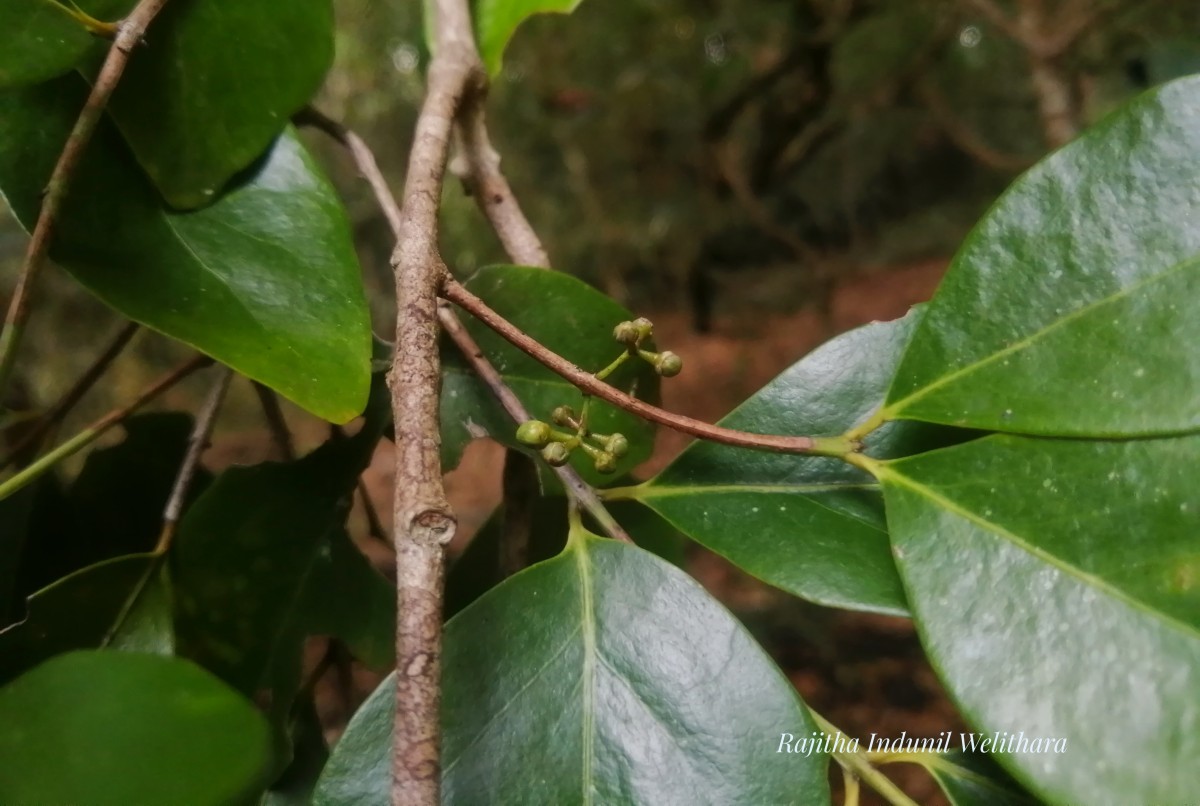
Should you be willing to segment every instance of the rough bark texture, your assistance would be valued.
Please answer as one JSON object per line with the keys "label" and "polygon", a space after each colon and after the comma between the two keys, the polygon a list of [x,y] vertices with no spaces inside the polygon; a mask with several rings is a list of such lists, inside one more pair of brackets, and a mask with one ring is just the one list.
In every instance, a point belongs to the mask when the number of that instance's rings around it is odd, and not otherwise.
{"label": "rough bark texture", "polygon": [[438,350],[437,293],[447,272],[437,250],[438,211],[453,125],[465,96],[483,89],[485,78],[474,42],[466,0],[439,0],[435,9],[436,52],[429,71],[427,94],[417,122],[400,217],[398,242],[393,257],[397,294],[396,349],[388,379],[392,397],[397,451],[394,502],[398,616],[396,642],[397,672],[397,701],[393,748],[392,804],[408,806],[432,806],[440,801],[440,731],[439,724],[444,546],[455,536],[456,520],[445,497],[440,462],[439,399],[440,369]]}

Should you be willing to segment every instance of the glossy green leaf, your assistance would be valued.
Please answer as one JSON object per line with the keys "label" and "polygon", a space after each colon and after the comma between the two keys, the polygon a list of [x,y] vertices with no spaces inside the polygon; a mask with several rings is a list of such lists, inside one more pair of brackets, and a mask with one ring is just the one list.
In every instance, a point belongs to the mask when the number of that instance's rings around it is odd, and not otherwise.
{"label": "glossy green leaf", "polygon": [[1026,792],[986,755],[979,753],[954,752],[931,756],[924,766],[937,782],[953,806],[1035,806],[1039,802]]}
{"label": "glossy green leaf", "polygon": [[[339,545],[350,496],[377,443],[388,411],[385,383],[379,377],[366,423],[354,437],[329,442],[309,455],[293,462],[230,468],[221,474],[181,521],[173,548],[173,566],[178,603],[177,627],[183,652],[247,695],[270,694],[270,712],[281,730],[299,684],[303,638],[347,621],[344,611],[348,602],[329,603],[329,599],[347,592],[315,588],[347,577],[332,556],[348,549]],[[365,588],[353,595],[370,595]]]}
{"label": "glossy green leaf", "polygon": [[1099,443],[994,435],[975,442],[890,463],[879,468],[898,565],[921,637],[932,663],[969,720],[982,732],[1064,741],[1064,752],[1003,747],[993,757],[1033,790],[1054,802],[1103,803],[1184,803],[1200,789],[1200,633],[1200,492],[1184,469],[1200,462],[1200,437]]}
{"label": "glossy green leaf", "polygon": [[[762,580],[811,601],[834,606],[898,614],[907,612],[901,585],[892,560],[878,484],[866,474],[836,459],[770,454],[697,441],[649,483],[615,493],[634,497],[657,512],[681,531]],[[840,434],[864,418],[880,404],[899,357],[920,315],[917,311],[898,321],[865,326],[835,339],[792,366],[720,422],[727,427],[759,433]],[[907,423],[873,433],[868,444],[874,454],[893,455],[909,446],[916,431]]]}
{"label": "glossy green leaf", "polygon": [[583,0],[478,0],[474,5],[475,28],[480,51],[489,73],[494,76],[500,72],[504,51],[517,28],[526,20],[534,15],[549,13],[569,14],[577,8]]}
{"label": "glossy green leaf", "polygon": [[189,804],[193,806],[222,806],[243,801],[262,786],[269,748],[267,726],[251,704],[204,671],[180,659],[125,653],[74,653],[49,661],[0,690],[0,756],[4,761],[4,773],[0,777],[0,802],[15,804],[53,803],[124,804]]}
{"label": "glossy green leaf", "polygon": [[[56,0],[5,0],[0,6],[0,89],[41,82],[70,71],[80,62],[96,42],[95,38],[69,8],[70,3],[63,3]],[[79,0],[75,5],[95,19],[109,22],[120,18],[133,4],[133,0]]]}
{"label": "glossy green leaf", "polygon": [[1200,76],[1177,81],[1142,96],[1027,173],[1006,192],[965,241],[913,338],[888,395],[886,416],[1042,435],[1137,436],[1200,429],[1200,359],[1194,346],[1200,339],[1200,203],[1194,180],[1200,146]]}
{"label": "glossy green leaf", "polygon": [[[508,320],[547,347],[585,369],[596,373],[611,363],[624,349],[611,338],[615,324],[634,318],[630,312],[581,281],[566,274],[527,267],[495,266],[484,268],[466,282],[465,286]],[[456,465],[467,442],[484,434],[510,447],[526,449],[515,441],[516,426],[451,345],[444,352],[443,383],[441,405],[443,465],[449,467]],[[579,391],[464,313],[462,319],[488,358],[535,418],[548,421],[554,408],[570,404],[578,413],[582,399]],[[597,474],[588,458],[577,450],[572,462],[586,480],[597,484],[618,477],[649,457],[653,444],[654,427],[601,401],[592,400],[590,420],[593,432],[608,434],[618,431],[627,437],[631,448],[612,475]],[[606,380],[648,402],[658,402],[659,379],[647,362],[629,361]]]}
{"label": "glossy green leaf", "polygon": [[[266,159],[238,187],[211,207],[189,214],[166,212],[113,127],[103,124],[88,149],[58,224],[51,256],[100,298],[127,316],[193,346],[278,391],[315,414],[342,423],[362,411],[369,383],[370,337],[368,312],[346,216],[331,186],[292,133],[281,136]],[[26,229],[36,220],[41,194],[85,95],[81,80],[69,77],[32,88],[0,95],[0,189]]]}
{"label": "glossy green leaf", "polygon": [[22,620],[0,631],[0,682],[7,681],[47,659],[72,650],[98,648],[107,645],[124,650],[170,654],[174,644],[168,583],[155,567],[153,555],[141,554],[111,559],[75,572],[29,597]]}
{"label": "glossy green leaf", "polygon": [[147,46],[136,54],[107,108],[143,169],[171,206],[188,209],[210,204],[233,177],[259,157],[284,128],[292,115],[308,103],[319,87],[333,59],[333,12],[331,0],[294,0],[281,7],[276,0],[204,0],[200,2],[168,3],[146,34]]}
{"label": "glossy green leaf", "polygon": [[[821,755],[784,757],[776,754],[782,733],[805,735],[816,729],[793,689],[736,620],[677,568],[639,549],[579,532],[563,554],[514,576],[455,617],[447,626],[444,661],[443,734],[443,798],[445,803],[781,803],[828,804],[827,758]],[[386,801],[394,683],[389,677],[357,713],[334,752],[317,789],[315,804],[377,803]]]}

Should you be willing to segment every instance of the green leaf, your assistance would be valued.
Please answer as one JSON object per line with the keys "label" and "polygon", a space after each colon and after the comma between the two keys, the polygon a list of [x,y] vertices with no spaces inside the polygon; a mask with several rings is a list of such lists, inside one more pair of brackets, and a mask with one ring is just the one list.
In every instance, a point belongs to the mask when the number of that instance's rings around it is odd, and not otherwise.
{"label": "green leaf", "polygon": [[1075,436],[1144,436],[1200,429],[1200,365],[1194,345],[1200,340],[1200,200],[1193,181],[1200,144],[1200,77],[1183,79],[1146,94],[1031,170],[1011,187],[966,239],[914,336],[888,395],[884,416],[1033,434]]}
{"label": "green leaf", "polygon": [[394,667],[396,608],[395,586],[376,570],[343,529],[338,529],[329,535],[327,546],[322,546],[304,592],[307,603],[302,605],[311,615],[312,621],[308,628],[312,633],[335,636],[344,641],[354,656],[367,666],[376,670],[384,670]]}
{"label": "green leaf", "polygon": [[500,73],[504,51],[517,28],[529,18],[535,15],[549,13],[569,14],[579,6],[582,0],[477,0],[474,5],[475,28],[480,51],[489,74],[494,76]]}
{"label": "green leaf", "polygon": [[[105,302],[131,318],[189,344],[278,391],[315,414],[337,422],[346,422],[362,410],[367,394],[371,343],[368,312],[348,224],[334,191],[292,132],[280,137],[266,159],[238,187],[209,208],[188,214],[166,212],[111,125],[102,124],[86,153],[57,226],[51,256]],[[27,230],[36,222],[42,191],[84,98],[84,87],[77,77],[70,77],[0,97],[0,189]]]}
{"label": "green leaf", "polygon": [[4,759],[5,774],[0,777],[0,802],[12,803],[165,804],[171,803],[220,806],[241,802],[261,787],[268,757],[268,730],[252,705],[196,666],[178,659],[123,653],[73,653],[48,662],[0,690],[0,758]]}
{"label": "green leaf", "polygon": [[[902,587],[893,563],[878,484],[863,472],[836,459],[779,455],[697,441],[647,484],[614,493],[635,497],[689,536],[755,576],[786,591],[821,604],[902,615],[907,613]],[[902,319],[860,328],[835,339],[792,366],[720,422],[723,426],[759,433],[840,434],[864,418],[879,405],[898,359],[920,316],[916,311]],[[893,455],[910,447],[918,431],[909,424],[899,424],[872,434],[868,446],[876,454]]]}
{"label": "green leaf", "polygon": [[[6,0],[0,6],[0,89],[41,82],[68,72],[80,62],[96,42],[95,38],[67,6],[55,0]],[[119,19],[134,4],[133,0],[80,0],[77,5],[92,17],[104,21]]]}
{"label": "green leaf", "polygon": [[77,571],[32,595],[27,601],[27,612],[23,620],[0,631],[0,682],[7,681],[47,659],[72,650],[99,648],[109,642],[114,648],[170,655],[174,645],[168,582],[156,571],[154,555],[140,554],[111,559]]}
{"label": "green leaf", "polygon": [[[614,325],[633,318],[630,312],[581,281],[566,274],[528,267],[495,266],[484,268],[466,282],[466,287],[509,321],[548,348],[588,371],[600,372],[625,349],[611,338]],[[456,465],[467,442],[485,434],[508,447],[529,450],[515,440],[516,425],[498,404],[451,344],[444,350],[441,406],[443,465],[449,467]],[[463,322],[502,377],[534,417],[548,422],[554,408],[567,404],[580,411],[582,396],[575,388],[464,313]],[[612,475],[599,474],[581,450],[575,450],[572,462],[586,480],[596,485],[625,473],[649,457],[653,447],[654,428],[644,421],[593,398],[589,412],[592,431],[605,434],[619,432],[627,436],[631,448]],[[606,379],[609,383],[651,403],[658,403],[659,379],[647,362],[630,360]]]}
{"label": "green leaf", "polygon": [[995,758],[1031,789],[1054,802],[1122,803],[1185,802],[1200,790],[1200,697],[1200,498],[1193,480],[1179,470],[1200,462],[1200,437],[1116,442],[1049,440],[1001,435],[879,466],[897,562],[922,640],[933,665],[969,720],[984,732],[1064,741],[1065,753],[1000,748]]}
{"label": "green leaf", "polygon": [[937,782],[953,806],[1036,806],[1037,801],[1028,794],[986,755],[979,753],[952,752],[933,756],[923,763],[927,770]]}
{"label": "green leaf", "polygon": [[388,413],[386,386],[379,376],[366,423],[354,437],[331,441],[299,461],[230,468],[200,497],[180,523],[172,552],[179,605],[177,627],[184,652],[246,695],[270,695],[270,711],[280,732],[300,683],[303,638],[347,622],[345,602],[330,604],[329,598],[342,592],[316,588],[344,578],[360,579],[352,568],[349,574],[333,555],[354,548],[337,545],[356,479],[369,462]]}
{"label": "green leaf", "polygon": [[[563,555],[515,575],[458,615],[447,626],[444,662],[443,732],[443,797],[445,803],[801,803],[816,805],[829,803],[825,755],[782,758],[776,754],[781,734],[807,735],[816,728],[792,688],[735,619],[680,570],[644,551],[577,531]],[[389,677],[360,709],[333,753],[316,791],[315,804],[380,803],[387,799],[394,679]]]}
{"label": "green leaf", "polygon": [[294,0],[281,7],[276,0],[205,0],[201,2],[168,3],[146,34],[147,46],[136,53],[107,108],[144,171],[172,207],[190,209],[210,204],[236,174],[256,160],[318,89],[333,59],[333,12],[331,0]]}

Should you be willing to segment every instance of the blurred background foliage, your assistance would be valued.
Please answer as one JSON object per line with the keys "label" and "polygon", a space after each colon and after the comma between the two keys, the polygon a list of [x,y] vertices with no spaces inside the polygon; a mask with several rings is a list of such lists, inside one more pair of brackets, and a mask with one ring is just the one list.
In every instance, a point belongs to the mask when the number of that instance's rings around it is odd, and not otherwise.
{"label": "blurred background foliage", "polygon": [[[1030,55],[968,0],[606,0],[583,3],[573,16],[537,17],[517,32],[491,96],[493,130],[507,173],[558,269],[580,275],[632,307],[696,307],[703,326],[707,307],[782,308],[822,304],[827,285],[848,272],[950,254],[975,220],[1014,176],[1048,149],[1031,80]],[[1144,87],[1200,68],[1200,3],[1150,0],[1038,0],[1049,28],[1091,18],[1057,62],[1072,95],[1079,124],[1086,125]],[[399,188],[425,63],[418,4],[339,0],[339,58],[320,104],[367,136]],[[444,250],[449,262],[462,273],[504,257],[461,193],[451,187],[445,206]],[[389,237],[365,189],[344,171],[339,172],[376,287],[381,315],[387,311]],[[1013,17],[1022,9],[999,3]]]}
{"label": "blurred background foliage", "polygon": [[[579,275],[639,311],[687,310],[698,328],[711,326],[714,314],[734,318],[827,305],[832,286],[849,276],[951,254],[972,224],[1015,175],[1042,155],[1051,144],[1031,77],[1035,58],[988,14],[989,7],[1013,18],[1034,6],[1048,32],[1080,24],[1068,47],[1052,59],[1078,125],[1086,125],[1145,87],[1200,68],[1200,4],[1175,0],[667,0],[589,0],[571,16],[538,16],[518,31],[490,97],[493,136],[511,182],[558,269]],[[428,54],[417,0],[337,0],[337,59],[316,106],[358,130],[375,149],[383,170],[399,193]],[[61,276],[45,285],[24,366],[41,401],[85,365],[100,336],[115,327],[110,314]],[[386,334],[391,313],[390,236],[374,202],[344,155],[315,136],[308,138],[343,192],[360,249],[379,331]],[[503,259],[502,251],[456,182],[445,196],[443,246],[448,263],[461,274]],[[7,214],[0,221],[0,297],[9,292],[26,239]],[[147,363],[156,369],[171,361],[171,349],[152,339],[138,340]]]}

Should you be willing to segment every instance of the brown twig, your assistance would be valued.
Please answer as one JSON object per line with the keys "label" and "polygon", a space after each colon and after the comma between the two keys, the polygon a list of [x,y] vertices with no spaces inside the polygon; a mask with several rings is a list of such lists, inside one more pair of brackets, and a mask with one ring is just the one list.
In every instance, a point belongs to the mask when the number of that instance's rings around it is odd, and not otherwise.
{"label": "brown twig", "polygon": [[483,93],[477,93],[470,98],[461,111],[458,130],[461,160],[456,160],[452,168],[464,182],[497,235],[510,259],[520,265],[549,268],[549,260],[543,245],[525,216],[500,168],[500,157],[491,144],[486,123],[486,110]]}
{"label": "brown twig", "polygon": [[409,161],[399,223],[399,238],[392,258],[397,288],[396,348],[388,379],[392,397],[397,454],[395,479],[394,528],[397,567],[396,714],[393,742],[391,799],[394,805],[432,806],[440,800],[440,694],[443,596],[445,567],[444,547],[454,536],[457,521],[446,499],[441,470],[439,406],[440,373],[437,293],[446,269],[438,251],[438,214],[453,125],[464,97],[482,91],[487,79],[475,44],[467,0],[437,0],[432,4],[435,54],[429,68],[426,95],[418,119]]}
{"label": "brown twig", "polygon": [[52,172],[23,262],[0,336],[0,400],[4,396],[29,314],[33,288],[48,253],[57,217],[64,202],[73,175],[127,64],[133,49],[142,39],[146,29],[165,4],[167,0],[142,0],[119,25],[117,34]]}
{"label": "brown twig", "polygon": [[296,457],[291,433],[285,418],[276,393],[259,382],[253,381],[253,387],[260,404],[276,452],[279,458],[285,461],[292,461]]}
{"label": "brown twig", "polygon": [[158,396],[195,371],[213,362],[208,356],[199,355],[179,366],[149,386],[132,403],[108,413],[10,478],[0,484],[0,501],[43,474],[60,461],[72,455],[93,442],[115,425],[124,421],[148,402]]}
{"label": "brown twig", "polygon": [[163,514],[163,525],[155,553],[162,555],[169,547],[182,513],[183,507],[202,454],[207,447],[221,406],[233,376],[233,370],[227,367],[221,367],[197,415],[184,457],[177,472],[175,480]]}
{"label": "brown twig", "polygon": [[842,456],[857,449],[856,443],[839,437],[823,437],[756,434],[722,427],[664,410],[636,398],[599,380],[593,375],[551,351],[507,321],[455,280],[447,277],[443,286],[443,296],[468,312],[509,342],[581,390],[644,419],[705,440],[733,446],[780,453]]}
{"label": "brown twig", "polygon": [[[474,370],[514,421],[518,423],[532,419],[520,400],[504,381],[446,302],[439,307],[439,316],[443,329],[456,344]],[[633,543],[629,536],[610,514],[591,486],[586,483],[572,467],[564,466],[554,469],[570,496],[589,512],[609,537],[625,542]]]}
{"label": "brown twig", "polygon": [[104,350],[61,398],[21,437],[8,456],[0,464],[0,470],[7,468],[16,458],[40,440],[57,425],[61,423],[79,401],[103,375],[129,342],[139,329],[139,324],[131,322],[122,327]]}
{"label": "brown twig", "polygon": [[360,173],[369,184],[393,232],[398,238],[401,225],[401,209],[382,174],[373,153],[361,137],[341,123],[328,117],[312,106],[307,106],[292,118],[297,125],[308,125],[318,129],[333,138],[347,149]]}

